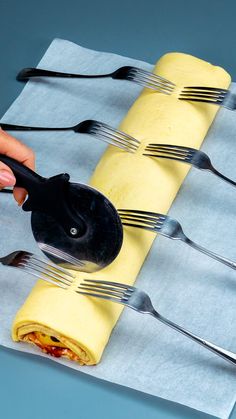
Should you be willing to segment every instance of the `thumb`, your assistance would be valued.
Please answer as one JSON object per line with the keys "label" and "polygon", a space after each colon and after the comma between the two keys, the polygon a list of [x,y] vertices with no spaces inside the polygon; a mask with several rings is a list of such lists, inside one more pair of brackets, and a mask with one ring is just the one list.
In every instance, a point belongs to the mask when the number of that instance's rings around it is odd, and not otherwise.
{"label": "thumb", "polygon": [[3,188],[7,186],[14,186],[16,182],[15,176],[14,175],[10,168],[6,165],[2,163],[0,163],[0,188]]}

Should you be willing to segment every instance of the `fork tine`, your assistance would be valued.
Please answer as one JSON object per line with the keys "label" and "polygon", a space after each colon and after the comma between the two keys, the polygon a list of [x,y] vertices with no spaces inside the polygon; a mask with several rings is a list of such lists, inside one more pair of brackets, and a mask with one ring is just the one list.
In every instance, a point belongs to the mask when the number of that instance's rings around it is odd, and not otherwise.
{"label": "fork tine", "polygon": [[145,216],[153,216],[159,219],[164,221],[166,219],[166,215],[158,213],[143,210],[127,209],[117,209],[118,212],[121,213],[137,214],[141,214]]}
{"label": "fork tine", "polygon": [[63,289],[67,289],[68,288],[65,284],[55,281],[49,277],[42,277],[42,275],[33,269],[31,269],[25,265],[19,265],[18,268],[24,271],[29,274],[47,282],[57,286]]}
{"label": "fork tine", "polygon": [[221,105],[224,100],[227,94],[228,94],[228,90],[219,88],[215,88],[203,86],[186,86],[181,92],[179,96],[179,100],[187,100],[192,101],[210,103],[217,104]]}
{"label": "fork tine", "polygon": [[102,130],[98,133],[95,134],[98,135],[99,135],[109,143],[113,143],[117,145],[121,148],[127,149],[131,151],[136,151],[138,147],[138,145],[130,142],[124,139],[120,139],[120,138],[115,136],[115,135],[104,132],[103,133]]}
{"label": "fork tine", "polygon": [[159,229],[160,230],[162,229],[155,226],[151,227],[150,227],[146,225],[136,224],[135,223],[135,222],[130,223],[126,221],[122,221],[122,225],[125,226],[138,228],[150,231],[156,233],[158,233]]}
{"label": "fork tine", "polygon": [[148,88],[158,92],[161,93],[169,95],[171,94],[171,92],[167,92],[160,88],[152,85],[149,83],[141,81],[138,79],[134,78],[130,78],[131,81],[135,81],[138,84],[146,88]]}
{"label": "fork tine", "polygon": [[200,98],[204,98],[210,100],[224,100],[224,96],[218,95],[214,95],[202,93],[188,92],[190,93],[185,92],[184,93],[180,93],[179,97],[187,97]]}
{"label": "fork tine", "polygon": [[155,222],[162,223],[164,222],[165,217],[159,217],[158,214],[156,215],[149,214],[148,212],[143,214],[143,213],[136,212],[135,210],[118,210],[119,215],[122,216],[132,216],[132,217],[144,219]]}
{"label": "fork tine", "polygon": [[128,81],[129,80],[134,81],[143,86],[151,88],[160,92],[160,93],[171,94],[174,88],[174,87],[168,85],[164,83],[162,83],[162,81],[158,79],[152,78],[152,72],[147,75],[142,73],[138,71],[131,70],[127,76]]}
{"label": "fork tine", "polygon": [[144,76],[139,74],[135,74],[133,77],[134,80],[138,81],[143,82],[147,85],[153,86],[155,88],[160,90],[161,92],[169,94],[173,92],[173,88],[167,85],[160,82],[161,81],[156,80],[149,76]]}
{"label": "fork tine", "polygon": [[123,284],[118,282],[112,281],[98,280],[92,279],[84,279],[81,285],[86,282],[91,283],[107,285],[113,286],[124,289],[131,291],[134,291],[135,289],[136,288],[132,286],[127,284]]}
{"label": "fork tine", "polygon": [[185,100],[185,101],[187,100],[193,102],[197,102],[213,104],[220,105],[222,104],[223,100],[213,100],[201,99],[189,97],[190,98],[184,97],[180,97],[177,99],[181,100]]}
{"label": "fork tine", "polygon": [[71,285],[72,282],[70,281],[66,278],[56,273],[49,269],[45,269],[37,265],[37,264],[22,260],[19,264],[19,266],[27,267],[37,272],[42,275],[45,275],[55,281],[58,281],[68,286]]}
{"label": "fork tine", "polygon": [[136,140],[135,142],[132,138],[128,138],[124,135],[126,134],[121,134],[120,132],[116,132],[116,130],[107,128],[108,127],[101,125],[99,125],[94,127],[98,132],[102,132],[104,134],[108,134],[106,135],[112,136],[118,140],[125,141],[129,144],[134,142],[135,143],[140,143]]}
{"label": "fork tine", "polygon": [[101,287],[100,289],[100,286],[93,287],[91,286],[78,286],[78,289],[81,289],[85,291],[93,292],[97,292],[102,294],[103,295],[114,297],[117,297],[122,299],[128,297],[124,297],[124,296],[123,292],[113,291],[105,290]]}
{"label": "fork tine", "polygon": [[143,69],[135,67],[132,67],[132,69],[133,69],[137,72],[142,73],[148,76],[154,77],[154,78],[163,82],[164,83],[172,86],[175,87],[175,84],[169,80],[160,76]]}
{"label": "fork tine", "polygon": [[147,212],[140,210],[118,210],[118,212],[122,222],[122,224],[127,226],[141,228],[154,232],[157,232],[161,230],[163,226],[163,224],[166,219],[166,217],[161,214],[151,213],[152,212]]}
{"label": "fork tine", "polygon": [[179,161],[184,162],[189,162],[190,164],[192,157],[193,159],[193,153],[182,152],[174,151],[168,151],[160,149],[154,150],[156,149],[145,149],[143,155],[146,156],[160,158],[171,160]]}
{"label": "fork tine", "polygon": [[152,84],[152,85],[164,90],[171,92],[174,90],[174,85],[171,85],[162,80],[159,76],[155,77],[156,76],[152,73],[145,73],[141,71],[133,71],[131,70],[129,74],[132,77],[136,79],[134,80],[139,80]]}
{"label": "fork tine", "polygon": [[42,267],[51,271],[54,273],[55,273],[63,278],[65,277],[67,278],[68,276],[68,281],[72,282],[72,281],[75,277],[75,275],[63,268],[50,262],[50,263],[44,261],[37,258],[36,256],[32,255],[31,257],[30,255],[29,261],[33,261],[39,265],[40,267],[42,264]]}
{"label": "fork tine", "polygon": [[174,153],[187,154],[189,151],[186,149],[182,148],[182,149],[177,147],[175,148],[164,147],[154,146],[148,145],[145,149],[145,150],[154,151],[170,152]]}
{"label": "fork tine", "polygon": [[163,225],[157,225],[153,223],[143,220],[141,220],[129,218],[123,217],[125,218],[121,218],[123,226],[124,225],[134,226],[138,225],[141,227],[148,227],[154,230],[155,231],[161,230],[162,226]]}
{"label": "fork tine", "polygon": [[190,147],[180,145],[168,144],[163,144],[149,143],[147,147],[148,148],[149,146],[154,147],[172,149],[170,150],[175,149],[185,151],[195,151],[195,149]]}
{"label": "fork tine", "polygon": [[136,151],[140,143],[139,141],[125,134],[112,129],[107,129],[109,128],[102,126],[104,125],[98,125],[91,129],[90,132],[91,133],[95,135],[101,135],[101,136],[104,140],[105,141],[111,144],[111,142],[118,145],[121,148],[131,151]]}
{"label": "fork tine", "polygon": [[129,138],[129,140],[136,142],[138,144],[140,144],[140,141],[126,133],[125,133],[122,131],[118,129],[115,129],[106,124],[103,124],[102,122],[103,127],[117,134],[121,134],[119,135],[124,136],[127,138]]}
{"label": "fork tine", "polygon": [[126,226],[141,228],[149,230],[155,232],[157,232],[161,230],[163,226],[163,223],[159,223],[151,221],[150,221],[147,219],[139,219],[135,217],[130,215],[131,216],[120,216],[121,220],[123,225]]}
{"label": "fork tine", "polygon": [[88,281],[89,285],[96,284],[94,285],[99,284],[106,285],[118,288],[118,289],[120,288],[123,290],[130,291],[134,291],[135,289],[136,288],[131,285],[125,284],[120,283],[122,282],[109,281],[105,281],[101,279],[83,279],[83,283],[82,281],[80,285],[84,285],[82,284],[88,285],[86,284]]}
{"label": "fork tine", "polygon": [[142,78],[139,76],[132,76],[131,75],[130,80],[133,80],[142,86],[147,87],[164,94],[170,95],[172,92],[173,91],[169,89],[159,85],[158,83],[152,82],[148,79]]}
{"label": "fork tine", "polygon": [[81,294],[87,296],[98,298],[110,301],[117,303],[121,303],[122,305],[122,301],[123,301],[123,305],[125,303],[122,299],[115,297],[106,296],[101,294],[99,294],[88,292],[79,291],[75,291],[76,293]]}
{"label": "fork tine", "polygon": [[172,156],[181,157],[179,158],[184,157],[182,158],[188,157],[189,154],[191,154],[187,152],[189,151],[185,151],[174,149],[170,149],[170,150],[162,148],[148,147],[143,151],[152,152],[152,153],[154,152]]}
{"label": "fork tine", "polygon": [[217,91],[207,90],[192,88],[184,88],[181,92],[180,94],[199,94],[208,95],[213,97],[217,97],[222,96],[222,97],[226,96],[227,93],[223,91],[219,90]]}
{"label": "fork tine", "polygon": [[52,281],[60,283],[68,287],[69,286],[72,284],[68,282],[63,280],[63,279],[53,275],[53,274],[47,271],[45,271],[34,265],[28,264],[24,264],[24,262],[20,262],[22,263],[19,263],[19,266],[25,267],[35,272],[36,273],[37,271],[39,275],[37,276],[42,277],[43,280],[44,278],[45,277],[51,279]]}
{"label": "fork tine", "polygon": [[79,287],[77,288],[86,289],[84,288],[96,291],[97,290],[104,290],[104,292],[108,291],[115,292],[115,293],[121,295],[125,295],[123,294],[132,295],[130,294],[126,294],[129,292],[130,293],[133,291],[128,291],[124,289],[120,289],[117,287],[113,287],[108,284],[108,286],[102,285],[100,283],[96,284],[90,283],[92,284],[89,284],[81,283]]}
{"label": "fork tine", "polygon": [[144,156],[159,158],[161,158],[165,159],[178,161],[187,162],[187,159],[182,158],[178,157],[173,157],[165,155],[160,155],[148,153],[143,153]]}
{"label": "fork tine", "polygon": [[123,150],[130,152],[134,152],[137,150],[132,147],[130,147],[126,145],[124,145],[120,142],[113,139],[111,139],[111,137],[107,135],[105,135],[101,133],[100,134],[96,133],[95,135],[100,136],[101,140],[109,144],[117,147]]}
{"label": "fork tine", "polygon": [[[38,244],[40,249],[47,252],[52,255],[57,257],[63,260],[72,264],[73,265],[84,266],[84,263],[80,260],[72,256],[65,252],[50,245],[40,242]],[[67,274],[69,273],[62,268],[62,271],[65,271],[63,272]],[[57,269],[59,268],[57,265]]]}
{"label": "fork tine", "polygon": [[143,217],[134,214],[132,215],[120,215],[121,220],[133,221],[141,223],[144,223],[151,226],[156,226],[160,228],[162,227],[163,223],[164,222],[154,220],[150,218],[146,217],[147,218]]}
{"label": "fork tine", "polygon": [[90,133],[97,136],[101,136],[103,140],[109,143],[113,142],[116,143],[121,146],[128,148],[132,148],[134,144],[123,141],[123,139],[115,137],[114,135],[105,131],[100,127],[96,127],[90,131]]}
{"label": "fork tine", "polygon": [[203,98],[214,101],[217,100],[223,100],[224,98],[223,96],[219,95],[210,95],[202,93],[197,93],[191,92],[189,93],[182,93],[181,92],[180,97],[184,98],[188,97],[189,98],[193,97],[194,98]]}
{"label": "fork tine", "polygon": [[86,291],[87,294],[100,297],[100,298],[107,297],[111,299],[115,298],[116,303],[118,298],[122,303],[128,302],[129,298],[135,290],[135,287],[125,284],[119,283],[112,281],[97,280],[93,280],[85,279],[78,288],[82,290]]}
{"label": "fork tine", "polygon": [[219,88],[204,86],[185,86],[183,90],[194,90],[198,91],[200,90],[205,91],[225,93],[226,95],[228,92],[228,90],[223,88]]}
{"label": "fork tine", "polygon": [[133,137],[121,131],[106,124],[102,122],[98,121],[93,121],[93,128],[100,129],[98,130],[102,129],[107,132],[119,135],[121,138],[126,137],[124,138],[129,138],[130,141],[133,141],[139,143],[139,141]]}
{"label": "fork tine", "polygon": [[174,152],[189,153],[187,152],[194,150],[187,147],[175,145],[176,146],[166,145],[152,144],[148,144],[145,149],[156,150],[170,151]]}
{"label": "fork tine", "polygon": [[160,220],[150,216],[146,216],[142,215],[129,213],[130,214],[119,214],[121,218],[125,218],[129,219],[129,218],[146,222],[147,221],[153,224],[162,225],[164,221]]}

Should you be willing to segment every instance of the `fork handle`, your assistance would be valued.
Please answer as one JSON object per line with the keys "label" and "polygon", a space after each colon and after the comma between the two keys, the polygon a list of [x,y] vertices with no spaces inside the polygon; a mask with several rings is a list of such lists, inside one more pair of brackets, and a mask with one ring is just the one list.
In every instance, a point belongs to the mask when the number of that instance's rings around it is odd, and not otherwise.
{"label": "fork handle", "polygon": [[41,69],[39,68],[24,68],[18,73],[17,77],[16,77],[18,81],[25,81],[31,78],[36,77],[45,77],[64,78],[97,78],[112,77],[113,73],[98,75],[85,75],[69,73],[60,72]]}
{"label": "fork handle", "polygon": [[193,248],[197,250],[222,263],[233,269],[236,269],[236,262],[233,261],[229,259],[219,255],[197,244],[188,238],[186,237],[181,240],[185,242],[185,243],[189,245]]}
{"label": "fork handle", "polygon": [[234,186],[236,186],[236,182],[227,177],[222,174],[212,166],[211,171],[214,174],[225,181],[225,182],[229,183]]}
{"label": "fork handle", "polygon": [[8,131],[61,131],[70,130],[74,128],[72,127],[38,127],[19,125],[5,123],[1,123],[0,121],[0,126],[3,130]]}
{"label": "fork handle", "polygon": [[223,348],[212,343],[194,334],[186,329],[167,319],[154,310],[154,311],[150,313],[152,315],[157,319],[166,325],[186,336],[199,344],[217,355],[221,357],[225,360],[230,362],[236,365],[236,354]]}

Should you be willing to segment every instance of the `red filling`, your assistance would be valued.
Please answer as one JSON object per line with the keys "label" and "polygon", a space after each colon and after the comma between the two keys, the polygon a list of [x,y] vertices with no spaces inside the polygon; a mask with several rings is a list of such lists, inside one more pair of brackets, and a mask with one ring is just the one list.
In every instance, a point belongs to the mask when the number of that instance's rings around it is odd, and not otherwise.
{"label": "red filling", "polygon": [[80,358],[76,355],[69,349],[55,346],[47,345],[43,344],[37,337],[35,333],[28,333],[23,340],[30,341],[37,345],[43,352],[48,354],[54,357],[58,358],[62,356],[64,356],[70,359],[71,360],[81,362]]}

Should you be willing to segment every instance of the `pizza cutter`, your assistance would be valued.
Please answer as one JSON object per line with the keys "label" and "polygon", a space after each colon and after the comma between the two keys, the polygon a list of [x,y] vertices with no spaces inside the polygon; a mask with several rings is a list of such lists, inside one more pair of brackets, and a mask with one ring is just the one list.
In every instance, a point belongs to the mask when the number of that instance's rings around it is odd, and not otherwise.
{"label": "pizza cutter", "polygon": [[115,259],[119,252],[123,241],[123,228],[118,213],[110,201],[101,193],[95,189],[85,184],[69,182],[70,176],[65,173],[48,178],[43,177],[12,158],[0,154],[0,160],[11,168],[16,178],[16,186],[22,187],[27,190],[29,196],[21,208],[25,211],[31,211],[31,225],[33,234],[42,251],[55,263],[62,264],[62,260],[45,250],[51,247],[56,248],[70,256],[80,261],[82,265],[78,268],[78,264],[65,266],[87,272],[93,272],[101,269],[108,265]]}

